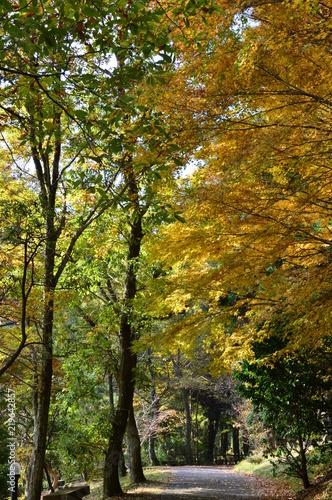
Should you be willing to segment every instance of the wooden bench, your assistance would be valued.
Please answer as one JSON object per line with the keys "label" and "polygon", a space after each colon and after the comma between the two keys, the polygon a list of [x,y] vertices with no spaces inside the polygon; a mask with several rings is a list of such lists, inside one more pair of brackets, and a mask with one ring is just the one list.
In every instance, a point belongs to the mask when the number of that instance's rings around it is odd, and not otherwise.
{"label": "wooden bench", "polygon": [[68,488],[64,488],[60,490],[55,491],[55,492],[44,495],[43,498],[47,498],[51,500],[51,498],[54,498],[54,500],[82,500],[83,497],[89,495],[90,493],[90,487],[86,485],[87,486],[72,487]]}

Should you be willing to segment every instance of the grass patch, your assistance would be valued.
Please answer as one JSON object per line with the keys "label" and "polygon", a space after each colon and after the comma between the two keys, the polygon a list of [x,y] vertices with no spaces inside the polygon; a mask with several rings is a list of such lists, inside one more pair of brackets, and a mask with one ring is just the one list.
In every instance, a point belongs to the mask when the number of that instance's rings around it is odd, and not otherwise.
{"label": "grass patch", "polygon": [[[124,477],[120,478],[121,487],[125,493],[144,493],[145,489],[156,494],[164,487],[164,483],[166,482],[170,475],[170,473],[162,467],[148,467],[144,469],[144,473],[148,483],[139,484],[131,483],[130,480],[129,473]],[[89,496],[85,497],[88,500],[101,500],[103,496],[103,480],[96,480],[94,481],[89,481],[90,489],[91,492]]]}
{"label": "grass patch", "polygon": [[[146,478],[149,483],[163,483],[167,481],[169,474],[163,467],[148,467],[144,469],[144,474]],[[126,492],[135,488],[140,485],[135,484],[130,482],[129,472],[124,478],[120,478],[121,488]]]}
{"label": "grass patch", "polygon": [[236,471],[248,474],[253,474],[268,479],[275,478],[275,474],[272,465],[269,460],[265,458],[261,455],[253,455],[238,463],[235,467]]}
{"label": "grass patch", "polygon": [[269,460],[270,459],[265,458],[260,454],[250,456],[246,459],[241,461],[235,466],[235,470],[242,473],[249,474],[253,474],[266,479],[274,479],[277,481],[281,481],[288,484],[294,492],[298,492],[303,488],[303,484],[301,480],[297,478],[289,476],[283,473],[284,468],[281,466],[278,467],[277,474]]}

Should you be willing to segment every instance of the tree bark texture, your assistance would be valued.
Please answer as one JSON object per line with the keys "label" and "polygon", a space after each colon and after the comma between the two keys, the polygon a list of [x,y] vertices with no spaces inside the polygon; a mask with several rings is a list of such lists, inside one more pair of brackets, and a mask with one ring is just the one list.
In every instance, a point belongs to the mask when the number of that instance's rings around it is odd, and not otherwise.
{"label": "tree bark texture", "polygon": [[127,474],[127,469],[123,452],[123,450],[121,450],[121,452],[119,460],[119,467],[118,465],[119,473],[120,477],[125,477]]}
{"label": "tree bark texture", "polygon": [[132,405],[135,381],[135,370],[137,362],[137,357],[132,349],[136,334],[132,325],[132,301],[136,294],[136,284],[137,260],[140,254],[141,242],[143,236],[142,227],[142,218],[144,214],[139,210],[138,197],[138,192],[135,178],[131,168],[127,174],[128,184],[128,191],[134,203],[136,203],[134,220],[130,224],[131,228],[128,246],[127,263],[124,292],[124,306],[121,315],[119,333],[119,357],[118,384],[118,401],[117,408],[112,423],[112,427],[106,452],[104,468],[104,497],[106,498],[117,495],[121,495],[122,491],[119,479],[118,466],[121,453],[123,439],[127,424],[130,409]]}
{"label": "tree bark texture", "polygon": [[150,434],[149,439],[149,457],[153,466],[159,466],[160,464],[160,463],[156,454],[155,449],[155,436],[152,434]]}
{"label": "tree bark texture", "polygon": [[134,414],[133,406],[132,404],[129,413],[127,428],[127,432],[128,446],[129,456],[130,478],[131,482],[136,483],[141,483],[146,481],[143,471],[141,457],[141,450],[140,439],[138,431]]}

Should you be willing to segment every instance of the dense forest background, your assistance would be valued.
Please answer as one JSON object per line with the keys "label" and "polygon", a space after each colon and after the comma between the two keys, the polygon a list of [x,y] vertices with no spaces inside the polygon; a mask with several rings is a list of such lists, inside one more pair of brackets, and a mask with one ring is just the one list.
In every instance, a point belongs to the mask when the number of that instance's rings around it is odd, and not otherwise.
{"label": "dense forest background", "polygon": [[129,465],[131,481],[144,482],[144,465],[231,464],[253,453],[269,455],[284,473],[298,477],[308,489],[316,466],[331,468],[332,366],[331,324],[332,234],[331,97],[332,3],[318,0],[225,0],[151,1],[0,0],[0,430],[1,498],[8,497],[9,442],[15,442],[15,455],[22,467],[22,479],[28,500],[39,500],[42,488],[47,488],[45,469],[66,480],[103,478],[103,497],[121,494],[120,476]]}

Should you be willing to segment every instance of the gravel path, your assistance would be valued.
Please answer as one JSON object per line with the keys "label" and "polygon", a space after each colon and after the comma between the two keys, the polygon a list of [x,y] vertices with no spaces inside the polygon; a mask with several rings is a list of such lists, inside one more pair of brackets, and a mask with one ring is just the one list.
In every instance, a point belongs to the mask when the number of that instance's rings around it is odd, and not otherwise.
{"label": "gravel path", "polygon": [[288,495],[282,495],[280,491],[276,491],[274,487],[274,482],[271,490],[271,483],[261,480],[255,477],[239,474],[234,471],[233,467],[217,466],[183,466],[181,467],[169,467],[165,468],[170,474],[170,478],[165,486],[161,488],[159,483],[158,492],[154,490],[153,485],[144,487],[144,496],[139,496],[138,498],[150,499],[157,498],[161,500],[202,500],[208,498],[214,500],[261,500],[290,499]]}

